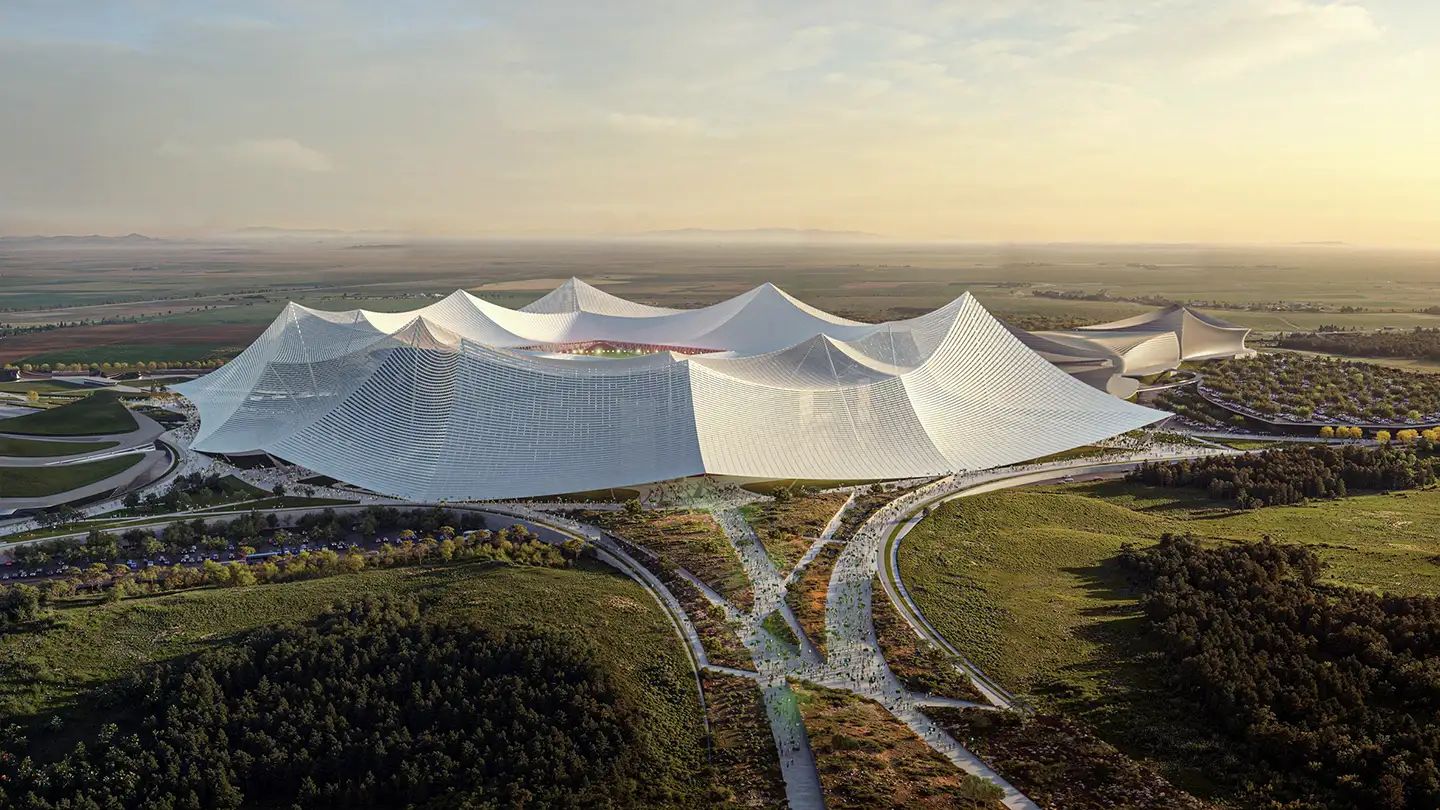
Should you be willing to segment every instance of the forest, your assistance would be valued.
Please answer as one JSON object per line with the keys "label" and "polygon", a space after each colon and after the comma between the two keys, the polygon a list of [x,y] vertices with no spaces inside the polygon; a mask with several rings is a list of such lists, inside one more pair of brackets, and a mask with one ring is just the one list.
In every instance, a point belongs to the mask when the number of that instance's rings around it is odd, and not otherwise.
{"label": "forest", "polygon": [[1322,563],[1305,547],[1264,542],[1206,545],[1188,536],[1164,535],[1156,546],[1124,549],[1119,560],[1141,589],[1140,604],[1149,633],[1157,640],[1167,679],[1217,728],[1242,745],[1255,765],[1249,807],[1430,809],[1440,805],[1440,695],[1440,599],[1429,596],[1391,596],[1353,588],[1317,585]]}
{"label": "forest", "polygon": [[264,629],[235,644],[153,668],[114,689],[107,702],[114,721],[82,735],[68,750],[50,752],[46,734],[12,726],[0,735],[0,806],[37,810],[44,808],[431,807],[606,807],[663,804],[666,797],[653,795],[634,748],[637,717],[587,650],[559,637],[535,631],[495,632],[474,621],[430,620],[416,601],[366,596],[337,606],[309,624]]}
{"label": "forest", "polygon": [[1431,360],[1440,360],[1440,328],[1416,327],[1407,331],[1348,332],[1333,331],[1285,333],[1277,342],[1278,347],[1307,351],[1366,357],[1386,357]]}
{"label": "forest", "polygon": [[1146,462],[1127,475],[1128,480],[1154,486],[1201,489],[1213,500],[1227,502],[1244,509],[1298,503],[1311,498],[1337,498],[1358,490],[1378,491],[1429,486],[1436,482],[1440,464],[1435,444],[1425,437],[1412,443],[1370,447],[1354,445],[1295,445],[1254,453],[1206,457],[1168,462]]}
{"label": "forest", "polygon": [[286,528],[274,513],[262,516],[254,511],[229,520],[209,520],[199,517],[167,524],[161,531],[133,528],[118,534],[100,529],[91,529],[83,541],[60,539],[17,546],[12,552],[17,563],[28,568],[60,563],[75,565],[146,558],[158,554],[178,555],[193,547],[217,551],[236,544],[262,545],[297,545],[302,542],[332,543],[354,535],[368,541],[382,532],[398,533],[402,538],[417,539],[449,528],[448,535],[485,528],[484,515],[471,511],[453,511],[436,508],[401,509],[372,505],[356,514],[345,515],[329,509],[303,514]]}
{"label": "forest", "polygon": [[1368,363],[1329,359],[1277,352],[1244,359],[1214,361],[1205,365],[1198,391],[1206,397],[1260,416],[1304,421],[1361,422],[1403,426],[1440,421],[1440,376],[1399,370]]}

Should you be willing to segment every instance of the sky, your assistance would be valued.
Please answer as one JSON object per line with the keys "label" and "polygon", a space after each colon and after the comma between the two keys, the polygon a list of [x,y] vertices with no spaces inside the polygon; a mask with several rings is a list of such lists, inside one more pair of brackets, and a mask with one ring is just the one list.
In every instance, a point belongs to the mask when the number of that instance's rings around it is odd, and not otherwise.
{"label": "sky", "polygon": [[253,226],[391,231],[452,236],[624,234],[675,228],[806,228],[865,231],[898,238],[979,241],[1345,242],[1399,246],[1440,245],[1440,3],[1423,0],[861,0],[853,2],[639,0],[492,2],[0,0],[0,234],[130,232],[183,237]]}

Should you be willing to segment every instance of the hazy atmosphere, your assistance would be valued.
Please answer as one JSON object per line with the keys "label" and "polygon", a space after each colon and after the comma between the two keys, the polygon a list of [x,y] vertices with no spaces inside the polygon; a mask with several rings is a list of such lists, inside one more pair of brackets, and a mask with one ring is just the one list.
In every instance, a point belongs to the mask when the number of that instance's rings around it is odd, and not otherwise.
{"label": "hazy atmosphere", "polygon": [[0,808],[426,809],[469,807],[694,810],[1438,810],[1440,775],[1440,0],[597,0],[205,0],[0,0]]}
{"label": "hazy atmosphere", "polygon": [[1440,242],[1440,6],[1420,1],[1225,0],[890,3],[306,3],[40,2],[9,0],[0,9],[0,234],[142,232],[162,236],[203,236],[254,226],[394,231],[416,235],[598,235],[681,228],[814,228],[861,231],[904,239],[1300,242],[1419,245]]}

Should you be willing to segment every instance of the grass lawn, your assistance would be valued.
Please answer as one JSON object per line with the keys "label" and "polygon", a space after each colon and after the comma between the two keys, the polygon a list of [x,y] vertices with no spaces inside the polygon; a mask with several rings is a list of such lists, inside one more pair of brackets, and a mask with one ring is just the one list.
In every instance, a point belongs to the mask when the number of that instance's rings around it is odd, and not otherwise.
{"label": "grass lawn", "polygon": [[1249,451],[1262,451],[1272,449],[1279,449],[1303,443],[1301,442],[1271,441],[1236,439],[1218,439],[1213,441],[1236,450]]}
{"label": "grass lawn", "polygon": [[145,456],[138,454],[114,457],[99,461],[44,467],[0,467],[0,497],[25,498],[53,495],[94,483],[126,470],[140,462]]}
{"label": "grass lawn", "polygon": [[854,694],[792,680],[791,684],[814,753],[827,808],[930,808],[999,809],[998,788],[991,783],[968,776],[924,742],[880,705]]}
{"label": "grass lawn", "polygon": [[58,382],[48,380],[19,380],[0,383],[0,392],[17,393],[26,393],[30,391],[35,391],[42,394],[53,393],[78,393],[86,390],[77,385]]}
{"label": "grass lawn", "polygon": [[120,401],[119,395],[113,392],[101,391],[64,405],[46,410],[0,421],[0,432],[31,435],[70,436],[96,435],[131,432],[138,427],[133,416]]}
{"label": "grass lawn", "polygon": [[746,504],[741,510],[747,522],[751,525],[777,570],[783,574],[790,572],[836,513],[846,502],[849,496],[843,493],[827,493],[793,498],[785,501],[775,501]]}
{"label": "grass lawn", "polygon": [[1263,347],[1258,350],[1264,353],[1289,353],[1310,356],[1361,362],[1402,370],[1423,373],[1440,373],[1440,362],[1417,358],[1375,357],[1369,356],[1346,355],[1282,348]]}
{"label": "grass lawn", "polygon": [[743,570],[737,553],[719,525],[708,512],[677,510],[645,510],[633,516],[623,511],[585,512],[580,519],[599,525],[630,542],[643,547],[685,569],[742,610],[750,610],[753,604],[753,587]]}
{"label": "grass lawn", "polygon": [[1215,542],[1256,540],[1267,534],[1278,541],[1310,545],[1326,564],[1326,580],[1399,593],[1440,594],[1440,490],[1415,491],[1234,512],[1192,493],[1111,482],[996,492],[957,500],[940,507],[902,542],[899,554],[900,573],[928,621],[991,676],[1040,705],[1077,717],[1126,753],[1151,757],[1177,784],[1206,796],[1226,791],[1211,778],[1225,773],[1229,747],[1196,721],[1155,674],[1156,651],[1143,636],[1133,594],[1114,559],[1123,543],[1150,544],[1165,532],[1189,532]]}
{"label": "grass lawn", "polygon": [[90,442],[62,442],[15,438],[0,436],[0,456],[19,457],[53,457],[75,455],[103,450],[117,446],[120,442],[114,441]]}
{"label": "grass lawn", "polygon": [[114,604],[63,603],[52,623],[28,632],[11,632],[0,637],[0,720],[58,711],[71,717],[65,728],[103,721],[105,715],[90,702],[101,688],[150,664],[230,643],[241,634],[265,625],[308,620],[338,601],[364,593],[412,596],[429,603],[432,614],[476,617],[495,629],[530,627],[561,634],[589,648],[614,679],[623,699],[639,712],[637,743],[656,780],[673,788],[677,807],[707,807],[706,755],[701,712],[690,662],[668,619],[640,586],[602,566],[583,563],[572,570],[475,563],[368,571],[322,579],[227,589],[199,589],[173,594],[133,598]]}

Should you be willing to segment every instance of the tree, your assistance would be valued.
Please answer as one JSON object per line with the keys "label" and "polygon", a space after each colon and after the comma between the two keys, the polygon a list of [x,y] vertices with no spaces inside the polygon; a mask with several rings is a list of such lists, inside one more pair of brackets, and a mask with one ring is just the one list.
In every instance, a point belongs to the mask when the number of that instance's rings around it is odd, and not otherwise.
{"label": "tree", "polygon": [[1374,437],[1377,442],[1384,444],[1391,441],[1391,433],[1387,430],[1379,430],[1375,432]]}
{"label": "tree", "polygon": [[256,576],[245,563],[233,562],[227,565],[227,584],[233,586],[246,586],[255,584],[256,580]]}
{"label": "tree", "polygon": [[1335,437],[1335,429],[1329,425],[1319,428],[1319,437],[1328,439]]}

